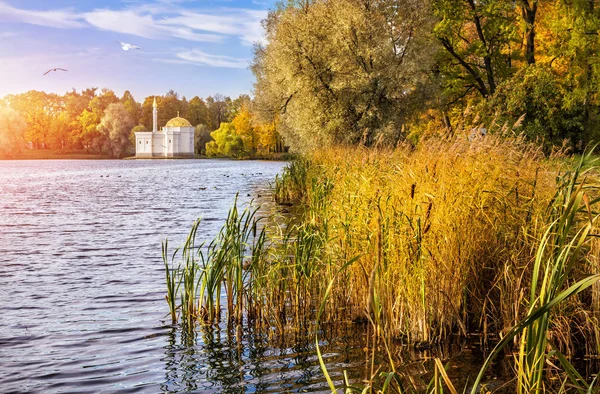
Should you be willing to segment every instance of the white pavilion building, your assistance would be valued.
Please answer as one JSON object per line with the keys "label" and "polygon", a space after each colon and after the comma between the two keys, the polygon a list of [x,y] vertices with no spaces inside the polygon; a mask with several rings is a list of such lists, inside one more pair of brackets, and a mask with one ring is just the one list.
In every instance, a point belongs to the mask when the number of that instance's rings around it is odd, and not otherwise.
{"label": "white pavilion building", "polygon": [[156,98],[154,98],[153,107],[153,131],[135,132],[136,157],[141,158],[164,157],[194,157],[194,134],[195,130],[188,120],[178,116],[168,121],[166,125],[159,131],[157,128],[157,107]]}

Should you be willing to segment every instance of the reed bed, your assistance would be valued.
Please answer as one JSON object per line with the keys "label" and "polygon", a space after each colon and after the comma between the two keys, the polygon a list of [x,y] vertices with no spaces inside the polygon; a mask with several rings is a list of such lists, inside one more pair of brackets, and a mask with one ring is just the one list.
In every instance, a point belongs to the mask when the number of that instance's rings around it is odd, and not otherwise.
{"label": "reed bed", "polygon": [[[393,339],[413,344],[442,342],[452,334],[482,333],[484,340],[502,341],[494,356],[510,347],[516,352],[517,385],[523,393],[543,390],[545,359],[559,359],[570,379],[570,385],[589,389],[570,368],[569,355],[599,354],[600,285],[587,274],[598,274],[599,243],[597,236],[598,172],[590,155],[584,156],[578,166],[559,154],[547,158],[537,146],[522,141],[490,135],[470,141],[457,137],[447,140],[424,141],[417,148],[401,147],[394,149],[335,148],[322,150],[292,162],[274,184],[275,200],[282,204],[298,204],[302,209],[300,221],[286,228],[266,225],[267,220],[257,217],[256,208],[247,207],[240,213],[235,204],[219,236],[205,250],[194,246],[195,228],[183,249],[183,260],[175,270],[175,257],[165,260],[169,307],[174,323],[180,308],[185,323],[216,324],[221,317],[221,290],[226,292],[228,323],[271,326],[276,331],[312,327],[316,332],[319,324],[354,321],[368,323],[373,335],[371,349],[383,349],[392,367],[381,385],[405,392],[391,349]],[[445,385],[451,392],[455,391],[439,359],[435,365],[436,376],[430,385],[437,393]],[[370,381],[373,385],[376,373],[373,352]],[[177,293],[183,294],[179,308],[173,301]],[[193,294],[194,303],[184,306]]]}
{"label": "reed bed", "polygon": [[318,228],[325,240],[321,253],[331,266],[324,276],[331,278],[331,273],[355,256],[360,255],[360,259],[344,273],[331,295],[332,305],[329,315],[335,315],[338,308],[345,308],[345,318],[356,320],[379,316],[382,330],[388,335],[404,338],[411,342],[436,342],[455,332],[464,333],[476,331],[493,333],[514,325],[523,313],[519,306],[528,283],[528,267],[534,260],[537,238],[546,223],[545,213],[556,190],[557,165],[544,159],[539,149],[522,142],[489,138],[471,142],[460,140],[424,143],[414,151],[400,149],[385,151],[339,149],[318,152],[311,156],[310,162],[303,201],[308,206],[305,220]]}

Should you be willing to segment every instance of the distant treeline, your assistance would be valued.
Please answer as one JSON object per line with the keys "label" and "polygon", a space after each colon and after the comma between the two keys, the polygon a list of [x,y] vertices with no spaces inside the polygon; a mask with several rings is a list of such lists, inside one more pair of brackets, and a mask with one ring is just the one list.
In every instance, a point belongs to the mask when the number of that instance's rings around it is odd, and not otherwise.
{"label": "distant treeline", "polygon": [[73,90],[62,95],[37,91],[5,96],[0,102],[0,154],[6,156],[16,155],[24,149],[48,149],[58,151],[84,150],[93,153],[109,154],[115,157],[122,157],[132,153],[135,131],[152,130],[152,106],[155,97],[158,105],[158,125],[159,129],[179,114],[196,127],[196,153],[220,156],[251,156],[281,151],[283,146],[274,122],[258,123],[251,112],[253,102],[247,94],[234,99],[217,94],[204,99],[197,96],[188,101],[185,97],[181,98],[172,90],[161,96],[148,96],[139,104],[128,90],[120,98],[110,89],[89,88],[79,92]]}
{"label": "distant treeline", "polygon": [[319,1],[291,0],[279,3],[265,21],[267,44],[256,48],[253,68],[257,81],[255,87],[256,115],[268,119],[279,116],[278,127],[293,149],[304,150],[331,144],[395,145],[399,142],[415,143],[427,135],[452,135],[458,130],[501,132],[514,129],[531,139],[541,141],[547,151],[565,142],[577,151],[600,137],[600,2],[591,0],[380,0],[329,0]]}

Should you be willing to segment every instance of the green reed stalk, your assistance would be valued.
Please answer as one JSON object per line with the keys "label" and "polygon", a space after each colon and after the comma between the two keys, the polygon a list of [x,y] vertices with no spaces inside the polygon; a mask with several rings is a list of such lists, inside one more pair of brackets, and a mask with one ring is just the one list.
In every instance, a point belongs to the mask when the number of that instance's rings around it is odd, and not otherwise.
{"label": "green reed stalk", "polygon": [[[182,316],[186,324],[188,329],[192,329],[198,317],[198,311],[196,307],[197,303],[198,287],[202,272],[196,262],[195,257],[196,253],[195,246],[195,239],[200,220],[197,220],[193,225],[184,245],[182,255],[185,264],[183,271],[183,292],[181,293],[182,309]],[[201,249],[197,250],[201,253]]]}
{"label": "green reed stalk", "polygon": [[205,281],[202,286],[204,290],[203,294],[207,311],[206,321],[210,323],[218,321],[220,314],[221,285],[224,271],[224,266],[226,259],[224,250],[218,247],[217,238],[212,241],[208,248],[208,258],[205,270]]}
{"label": "green reed stalk", "polygon": [[[254,208],[249,206],[240,212],[237,206],[237,195],[224,225],[217,236],[208,246],[206,260],[200,251],[199,255],[202,263],[201,267],[193,258],[187,260],[189,269],[184,270],[184,279],[187,304],[185,311],[194,316],[201,314],[206,323],[212,324],[220,321],[222,283],[226,293],[228,321],[241,324],[248,297],[245,291],[245,283],[248,277],[254,277],[248,273],[250,269],[255,269],[262,257],[266,240],[266,234],[263,229],[256,239],[257,227],[260,220],[257,216],[258,207]],[[189,301],[192,294],[198,294],[198,309],[191,311],[192,305]],[[188,243],[193,246],[193,236]]]}
{"label": "green reed stalk", "polygon": [[172,324],[176,324],[178,319],[177,314],[177,304],[176,306],[177,295],[181,282],[181,278],[179,274],[180,268],[174,269],[173,266],[174,260],[177,250],[176,250],[171,259],[172,263],[171,267],[169,266],[168,257],[168,239],[161,243],[162,249],[162,256],[165,267],[166,282],[167,288],[167,294],[165,297],[169,307]]}

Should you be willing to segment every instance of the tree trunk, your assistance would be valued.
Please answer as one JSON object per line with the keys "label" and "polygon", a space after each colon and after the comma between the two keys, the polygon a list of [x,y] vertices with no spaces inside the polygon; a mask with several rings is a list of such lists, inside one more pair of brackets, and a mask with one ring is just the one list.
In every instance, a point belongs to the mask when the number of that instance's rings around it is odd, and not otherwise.
{"label": "tree trunk", "polygon": [[525,54],[527,62],[530,65],[535,63],[535,20],[537,9],[537,0],[532,0],[531,5],[529,0],[521,0],[521,6],[522,16],[524,21],[526,25],[526,54]]}
{"label": "tree trunk", "polygon": [[484,34],[480,16],[478,14],[474,0],[467,0],[473,14],[473,21],[475,25],[478,36],[483,45],[485,49],[486,53],[483,57],[488,82],[489,90],[489,95],[494,95],[496,87],[494,75],[492,61],[490,53],[490,49]]}

